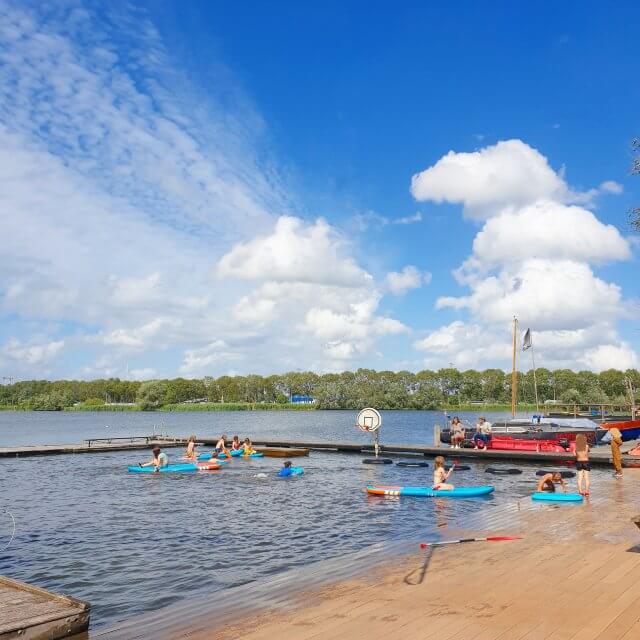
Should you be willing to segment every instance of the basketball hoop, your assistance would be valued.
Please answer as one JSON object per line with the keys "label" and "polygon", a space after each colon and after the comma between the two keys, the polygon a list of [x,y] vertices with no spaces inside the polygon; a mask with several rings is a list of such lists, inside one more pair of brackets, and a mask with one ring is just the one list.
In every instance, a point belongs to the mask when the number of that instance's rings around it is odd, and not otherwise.
{"label": "basketball hoop", "polygon": [[381,427],[382,419],[378,411],[372,408],[365,408],[359,412],[356,421],[356,427],[367,433],[374,433]]}
{"label": "basketball hoop", "polygon": [[376,459],[379,457],[379,430],[382,424],[382,419],[379,412],[375,409],[371,408],[365,408],[358,413],[355,426],[363,432],[372,434],[374,437],[374,448]]}

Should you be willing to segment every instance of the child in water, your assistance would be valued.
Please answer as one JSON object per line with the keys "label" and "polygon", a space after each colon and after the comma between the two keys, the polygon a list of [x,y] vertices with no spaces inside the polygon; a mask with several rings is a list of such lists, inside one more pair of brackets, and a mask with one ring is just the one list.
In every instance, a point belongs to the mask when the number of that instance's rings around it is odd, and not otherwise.
{"label": "child in water", "polygon": [[240,450],[241,446],[238,435],[234,435],[232,441],[231,449],[235,451]]}
{"label": "child in water", "polygon": [[555,484],[558,483],[562,486],[564,492],[566,493],[566,484],[560,472],[555,472],[551,473],[548,473],[542,476],[539,481],[537,487],[537,492],[555,492]]}
{"label": "child in water", "polygon": [[188,439],[186,452],[184,457],[189,460],[196,460],[198,455],[195,448],[196,440],[196,435],[191,435]]}
{"label": "child in water", "polygon": [[145,463],[139,463],[139,467],[148,467],[152,466],[155,467],[155,472],[158,472],[161,467],[168,465],[168,459],[167,454],[161,452],[161,448],[157,446],[152,449],[153,458],[151,462]]}
{"label": "child in water", "polygon": [[292,471],[291,469],[292,465],[290,461],[285,461],[283,465],[283,468],[279,471],[278,476],[281,477],[289,477],[293,475]]}
{"label": "child in water", "polygon": [[454,469],[455,465],[452,465],[448,472],[444,467],[445,459],[441,456],[437,456],[434,461],[433,486],[433,490],[453,490],[455,486],[446,482]]}
{"label": "child in water", "polygon": [[576,465],[578,489],[579,494],[589,497],[590,481],[589,447],[585,434],[578,434],[576,437]]}

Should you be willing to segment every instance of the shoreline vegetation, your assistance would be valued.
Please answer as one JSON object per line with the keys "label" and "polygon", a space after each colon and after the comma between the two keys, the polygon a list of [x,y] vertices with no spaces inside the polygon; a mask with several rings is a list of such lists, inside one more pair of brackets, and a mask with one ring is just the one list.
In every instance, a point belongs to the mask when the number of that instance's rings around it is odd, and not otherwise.
{"label": "shoreline vegetation", "polygon": [[[282,404],[238,403],[212,403],[190,404],[189,403],[164,405],[156,408],[144,409],[138,404],[126,405],[109,404],[99,405],[90,405],[80,404],[60,409],[50,409],[55,411],[86,412],[208,412],[233,411],[305,411],[328,410],[340,410],[342,409],[329,409],[312,404],[296,404],[290,403]],[[459,412],[473,412],[510,411],[512,405],[503,403],[481,404],[464,404],[458,405],[446,405],[436,406],[431,409],[423,409],[412,407],[396,407],[395,410],[424,410],[445,411],[450,413]],[[5,405],[0,405],[0,411],[34,411],[30,408]],[[519,411],[536,411],[535,404],[518,404]],[[348,407],[342,410],[357,410],[357,408]]]}
{"label": "shoreline vegetation", "polygon": [[[73,380],[40,380],[22,381],[0,386],[0,409],[46,411],[199,411],[287,410],[340,409],[358,410],[366,405],[383,410],[400,409],[462,411],[499,411],[511,409],[511,374],[498,369],[460,371],[451,367],[435,371],[399,372],[359,369],[354,372],[323,374],[296,372],[267,376],[260,375],[208,377],[197,379],[182,378],[142,381],[123,380],[116,378],[85,381]],[[535,410],[535,383],[541,404],[599,404],[628,405],[640,386],[640,372],[636,370],[621,371],[612,369],[601,372],[539,369],[533,370],[517,373],[518,407],[522,410]]]}

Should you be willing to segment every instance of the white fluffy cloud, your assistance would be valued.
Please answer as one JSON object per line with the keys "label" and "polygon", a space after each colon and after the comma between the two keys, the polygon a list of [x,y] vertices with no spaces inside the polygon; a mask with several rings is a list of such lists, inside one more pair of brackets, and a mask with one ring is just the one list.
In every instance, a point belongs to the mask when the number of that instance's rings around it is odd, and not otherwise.
{"label": "white fluffy cloud", "polygon": [[484,225],[474,238],[472,254],[454,273],[458,283],[471,289],[468,295],[439,297],[435,306],[468,312],[472,322],[457,321],[433,331],[413,346],[427,353],[427,361],[450,360],[464,366],[500,361],[506,367],[509,341],[508,324],[515,315],[536,333],[541,362],[546,366],[586,366],[595,369],[626,365],[637,361],[636,353],[616,334],[615,321],[625,314],[621,287],[597,277],[591,266],[631,258],[630,244],[615,227],[603,223],[590,211],[569,202],[590,202],[601,193],[619,194],[623,187],[612,181],[605,181],[598,188],[582,193],[572,191],[561,174],[554,172],[544,155],[519,140],[508,140],[472,153],[449,153],[434,165],[413,178],[412,191],[416,199],[463,204],[466,216],[485,219]]}
{"label": "white fluffy cloud", "polygon": [[424,284],[429,284],[432,276],[429,272],[421,272],[415,266],[409,265],[404,267],[401,272],[390,272],[386,275],[385,282],[386,287],[393,295],[402,295],[412,289],[420,288]]}
{"label": "white fluffy cloud", "polygon": [[301,219],[282,215],[278,220],[272,233],[258,237],[248,242],[238,244],[220,260],[218,267],[218,276],[252,280],[263,279],[281,282],[304,282],[322,284],[340,285],[350,287],[367,285],[373,278],[357,265],[351,256],[347,255],[346,243],[326,221],[319,219],[307,226]]}

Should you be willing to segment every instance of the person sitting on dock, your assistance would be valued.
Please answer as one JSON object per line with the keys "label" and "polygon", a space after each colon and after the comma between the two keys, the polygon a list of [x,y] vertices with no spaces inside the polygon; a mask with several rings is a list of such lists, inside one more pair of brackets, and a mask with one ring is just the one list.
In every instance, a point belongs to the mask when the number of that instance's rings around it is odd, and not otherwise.
{"label": "person sitting on dock", "polygon": [[197,460],[198,455],[195,448],[196,444],[196,435],[191,435],[188,439],[187,444],[187,448],[184,457],[189,460]]}
{"label": "person sitting on dock", "polygon": [[241,446],[238,435],[234,435],[232,440],[231,449],[235,451],[240,450]]}
{"label": "person sitting on dock", "polygon": [[491,440],[491,423],[488,422],[485,417],[479,417],[476,427],[476,432],[474,435],[474,449],[478,450],[479,448],[486,451],[488,442]]}
{"label": "person sitting on dock", "polygon": [[451,422],[451,442],[454,448],[461,448],[464,442],[465,438],[465,431],[463,426],[458,416],[454,416]]}
{"label": "person sitting on dock", "polygon": [[218,454],[226,450],[226,442],[227,438],[226,434],[223,434],[216,443],[215,450]]}
{"label": "person sitting on dock", "polygon": [[434,461],[433,484],[433,490],[453,490],[455,486],[446,482],[454,469],[455,465],[452,465],[448,472],[444,469],[445,460],[443,456],[437,456]]}
{"label": "person sitting on dock", "polygon": [[139,467],[147,467],[154,466],[156,473],[162,467],[168,465],[168,457],[166,453],[161,452],[160,447],[156,446],[152,450],[153,458],[150,462],[146,463],[139,463]]}
{"label": "person sitting on dock", "polygon": [[553,493],[556,489],[555,485],[558,483],[562,486],[564,492],[566,493],[566,488],[567,486],[560,472],[552,472],[541,476],[537,486],[537,492],[549,492]]}

